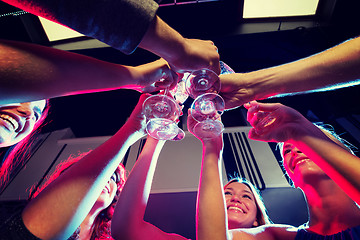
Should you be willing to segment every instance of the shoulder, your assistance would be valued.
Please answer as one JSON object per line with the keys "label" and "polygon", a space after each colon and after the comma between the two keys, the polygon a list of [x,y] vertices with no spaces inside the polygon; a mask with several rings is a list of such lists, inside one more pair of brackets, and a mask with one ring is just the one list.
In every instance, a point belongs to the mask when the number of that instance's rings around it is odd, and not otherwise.
{"label": "shoulder", "polygon": [[34,240],[41,240],[35,236],[26,228],[24,224],[21,216],[22,210],[18,210],[20,211],[17,211],[9,218],[3,223],[0,226],[0,240],[16,239],[23,240],[21,239]]}
{"label": "shoulder", "polygon": [[295,239],[296,234],[297,232],[297,228],[293,226],[289,225],[279,224],[267,224],[269,225],[265,225],[254,228],[244,229],[238,229],[230,230],[231,239],[234,240],[255,240],[259,239],[264,240],[290,240]]}

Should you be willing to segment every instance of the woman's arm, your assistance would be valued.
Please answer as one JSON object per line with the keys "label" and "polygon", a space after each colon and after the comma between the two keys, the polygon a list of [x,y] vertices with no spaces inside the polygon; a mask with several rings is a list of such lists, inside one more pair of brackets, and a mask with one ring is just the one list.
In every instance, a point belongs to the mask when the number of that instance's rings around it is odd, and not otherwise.
{"label": "woman's arm", "polygon": [[360,84],[360,37],[347,41],[334,47],[310,57],[286,64],[274,67],[246,73],[238,73],[223,75],[220,76],[222,86],[221,93],[225,100],[227,109],[238,107],[252,100],[259,100],[274,96],[278,96],[291,95],[291,93],[301,92],[304,93],[318,91],[323,91]]}
{"label": "woman's arm", "polygon": [[[360,205],[360,159],[336,143],[327,136],[322,131],[294,109],[285,106],[281,104],[269,104],[259,103],[255,101],[244,105],[248,110],[248,120],[254,128],[250,130],[249,135],[250,139],[265,141],[289,142],[293,144],[320,167],[331,178],[356,202]],[[269,124],[265,128],[264,124]]]}
{"label": "woman's arm", "polygon": [[99,60],[91,57],[33,44],[10,41],[0,40],[0,77],[1,81],[0,96],[0,105],[9,103],[20,102],[24,102],[55,97],[82,93],[102,91],[123,88],[138,90],[142,90],[145,88],[149,91],[159,90],[159,88],[151,88],[150,85],[163,78],[167,79],[158,86],[162,88],[170,85],[177,80],[176,74],[169,69],[167,62],[161,59],[153,62],[135,67],[120,65]]}
{"label": "woman's arm", "polygon": [[198,137],[193,131],[196,122],[189,113],[187,121],[189,131],[202,142],[203,148],[203,153],[197,201],[197,209],[196,222],[197,240],[208,240],[212,239],[216,240],[227,239],[228,230],[227,223],[227,217],[222,183],[220,169],[222,149],[223,147],[222,134],[216,138],[204,140]]}
{"label": "woman's arm", "polygon": [[113,239],[130,240],[148,240],[156,239],[158,240],[165,239],[169,240],[174,239],[186,239],[176,234],[165,233],[155,226],[145,221],[144,222],[144,217],[155,169],[160,152],[165,142],[154,139],[149,136],[139,157],[129,176],[125,185],[117,202],[112,220],[111,229]]}
{"label": "woman's arm", "polygon": [[27,205],[22,214],[24,223],[28,230],[41,239],[67,239],[77,228],[82,222],[87,215],[102,191],[105,185],[123,158],[128,148],[145,134],[144,128],[145,124],[145,120],[142,114],[142,104],[148,95],[141,95],[140,99],[129,119],[117,133],[107,141],[84,157],[69,168],[50,184],[34,199]]}

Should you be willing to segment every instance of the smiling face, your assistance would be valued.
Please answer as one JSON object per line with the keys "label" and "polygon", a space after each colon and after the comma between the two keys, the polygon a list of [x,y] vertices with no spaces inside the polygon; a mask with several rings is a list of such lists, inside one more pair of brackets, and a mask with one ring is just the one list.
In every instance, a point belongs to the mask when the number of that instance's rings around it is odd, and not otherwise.
{"label": "smiling face", "polygon": [[13,145],[19,142],[31,133],[34,128],[35,123],[39,120],[46,105],[46,100],[41,100],[37,101],[23,103],[13,104],[4,105],[0,106],[0,147],[5,147]]}
{"label": "smiling face", "polygon": [[115,197],[116,193],[118,189],[118,184],[120,180],[120,178],[117,172],[114,172],[110,179],[106,184],[97,200],[97,207],[101,208],[101,210],[107,208],[113,201]]}
{"label": "smiling face", "polygon": [[232,182],[225,187],[224,191],[227,210],[228,220],[229,229],[240,228],[248,228],[253,227],[258,225],[256,218],[257,214],[257,207],[255,198],[251,190],[246,184],[237,182]]}
{"label": "smiling face", "polygon": [[283,160],[283,164],[287,173],[297,187],[301,187],[301,184],[306,178],[303,177],[309,176],[313,176],[317,175],[326,176],[326,174],[311,160],[303,153],[291,143],[284,143],[282,151]]}

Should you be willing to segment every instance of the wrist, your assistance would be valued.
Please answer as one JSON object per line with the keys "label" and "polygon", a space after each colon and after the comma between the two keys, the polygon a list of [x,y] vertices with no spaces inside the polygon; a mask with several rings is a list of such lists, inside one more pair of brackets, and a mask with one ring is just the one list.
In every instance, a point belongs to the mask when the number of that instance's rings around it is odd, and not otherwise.
{"label": "wrist", "polygon": [[299,121],[299,123],[292,128],[292,131],[290,131],[289,138],[288,142],[295,143],[303,141],[304,139],[305,138],[309,136],[320,136],[322,135],[322,131],[316,126],[311,122],[309,121],[304,117],[302,117],[303,119],[303,121]]}
{"label": "wrist", "polygon": [[127,139],[133,144],[137,141],[142,138],[146,135],[145,131],[143,129],[139,129],[135,127],[131,124],[131,121],[127,121],[121,128],[119,131],[122,135],[127,136]]}
{"label": "wrist", "polygon": [[277,72],[275,68],[270,68],[247,73],[245,73],[245,79],[249,79],[248,84],[249,95],[251,96],[251,100],[259,100],[268,98],[279,94],[285,92],[285,84],[278,84],[280,83]]}
{"label": "wrist", "polygon": [[206,141],[208,142],[203,142],[203,148],[204,154],[212,154],[216,156],[217,157],[219,157],[221,155],[222,151],[222,146],[220,146],[217,144],[211,141]]}

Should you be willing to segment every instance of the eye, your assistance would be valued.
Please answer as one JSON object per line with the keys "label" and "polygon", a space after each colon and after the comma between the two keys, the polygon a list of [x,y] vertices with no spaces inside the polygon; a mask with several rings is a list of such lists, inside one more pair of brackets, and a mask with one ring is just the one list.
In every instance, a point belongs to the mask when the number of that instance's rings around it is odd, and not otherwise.
{"label": "eye", "polygon": [[36,112],[34,113],[35,119],[35,121],[38,121],[39,120],[41,115]]}
{"label": "eye", "polygon": [[225,191],[224,194],[227,195],[231,195],[233,194],[229,191]]}
{"label": "eye", "polygon": [[291,152],[291,149],[286,149],[283,151],[283,155],[285,155]]}
{"label": "eye", "polygon": [[251,200],[252,200],[252,196],[248,195],[249,194],[245,194],[244,193],[243,198],[247,198]]}
{"label": "eye", "polygon": [[114,172],[111,177],[110,179],[116,183],[119,181],[117,181],[118,177],[117,179],[117,174]]}
{"label": "eye", "polygon": [[41,110],[36,107],[36,108],[33,109],[35,120],[36,123],[40,118],[42,114]]}

